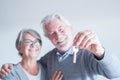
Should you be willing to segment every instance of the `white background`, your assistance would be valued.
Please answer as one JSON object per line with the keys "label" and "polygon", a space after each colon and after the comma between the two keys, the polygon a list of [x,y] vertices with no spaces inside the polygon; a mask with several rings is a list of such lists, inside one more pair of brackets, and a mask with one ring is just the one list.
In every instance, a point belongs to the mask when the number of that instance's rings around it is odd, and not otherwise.
{"label": "white background", "polygon": [[[19,31],[24,28],[31,28],[36,30],[41,34],[43,42],[43,46],[39,57],[38,58],[38,59],[42,56],[47,52],[53,48],[53,46],[48,39],[43,36],[43,33],[40,27],[40,22],[43,17],[48,14],[53,13],[55,12],[60,13],[64,16],[72,23],[74,30],[74,34],[75,34],[79,31],[85,30],[87,29],[94,30],[98,35],[101,42],[105,48],[107,52],[115,54],[120,58],[120,51],[119,47],[120,43],[120,38],[119,33],[120,35],[120,28],[119,30],[120,24],[120,0],[0,0],[0,67],[5,63],[16,63],[20,61],[21,60],[15,47],[15,41]],[[101,77],[97,78],[101,80]]]}

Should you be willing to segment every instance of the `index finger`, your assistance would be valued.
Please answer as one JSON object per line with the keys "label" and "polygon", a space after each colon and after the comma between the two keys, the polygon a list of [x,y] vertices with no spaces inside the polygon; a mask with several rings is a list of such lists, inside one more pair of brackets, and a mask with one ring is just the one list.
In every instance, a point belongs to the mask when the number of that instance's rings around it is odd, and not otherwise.
{"label": "index finger", "polygon": [[75,36],[73,44],[75,46],[80,46],[81,42],[82,42],[86,35],[90,34],[92,32],[90,30],[87,30],[80,32]]}

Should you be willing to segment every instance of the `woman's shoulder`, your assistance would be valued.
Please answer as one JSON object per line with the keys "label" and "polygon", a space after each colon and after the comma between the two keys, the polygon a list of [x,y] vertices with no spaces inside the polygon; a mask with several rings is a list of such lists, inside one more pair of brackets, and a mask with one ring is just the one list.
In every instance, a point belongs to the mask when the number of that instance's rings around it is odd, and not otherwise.
{"label": "woman's shoulder", "polygon": [[14,64],[14,68],[12,70],[7,76],[2,79],[5,80],[24,80],[22,79],[29,80],[25,78],[27,77],[26,76],[24,72],[25,71],[23,71],[21,66],[20,63],[16,63],[18,64]]}
{"label": "woman's shoulder", "polygon": [[15,64],[14,63],[14,67],[8,75],[1,80],[16,80],[17,78],[16,79],[17,75],[16,77],[17,73],[16,75],[16,70],[19,65],[19,63]]}

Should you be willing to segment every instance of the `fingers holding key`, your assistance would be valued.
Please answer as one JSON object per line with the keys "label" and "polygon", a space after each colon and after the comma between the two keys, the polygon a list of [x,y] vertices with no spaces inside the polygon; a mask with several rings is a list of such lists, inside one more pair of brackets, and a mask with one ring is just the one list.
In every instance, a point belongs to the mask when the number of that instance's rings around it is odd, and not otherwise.
{"label": "fingers holding key", "polygon": [[104,51],[104,49],[99,40],[97,34],[92,31],[88,30],[80,32],[76,35],[76,36],[74,40],[74,44],[72,45],[79,46],[80,46],[80,48],[86,49],[92,52],[97,56],[99,57],[99,56],[103,55]]}
{"label": "fingers holding key", "polygon": [[85,44],[86,46],[87,41],[93,37],[94,37],[93,32],[89,30],[84,31],[80,32],[76,35],[76,36],[74,40],[74,44],[72,45],[81,46],[79,47],[84,48]]}

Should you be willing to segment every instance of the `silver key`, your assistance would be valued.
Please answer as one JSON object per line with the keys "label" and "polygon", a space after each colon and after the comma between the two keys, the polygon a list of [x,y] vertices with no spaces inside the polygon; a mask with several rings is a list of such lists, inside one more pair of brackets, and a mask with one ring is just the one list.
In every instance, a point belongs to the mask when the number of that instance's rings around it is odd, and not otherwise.
{"label": "silver key", "polygon": [[77,46],[73,46],[73,63],[76,63],[77,53],[79,50]]}

